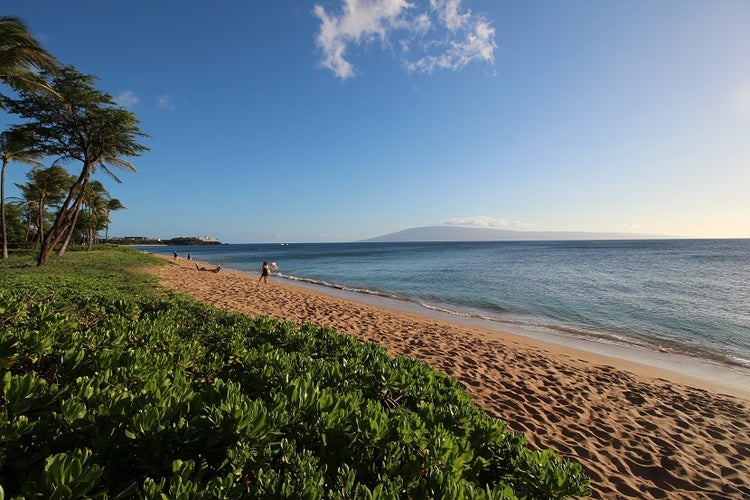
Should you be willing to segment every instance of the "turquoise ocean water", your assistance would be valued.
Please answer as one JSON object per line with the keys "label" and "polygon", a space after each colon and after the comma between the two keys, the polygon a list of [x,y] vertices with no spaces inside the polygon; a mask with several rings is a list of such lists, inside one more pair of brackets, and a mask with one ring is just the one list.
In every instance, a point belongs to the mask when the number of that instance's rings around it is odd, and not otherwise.
{"label": "turquoise ocean water", "polygon": [[359,296],[389,297],[431,311],[439,311],[459,317],[480,318],[510,327],[673,353],[750,370],[750,239],[735,240],[665,240],[494,242],[243,244],[204,246],[141,247],[146,251],[170,255],[174,249],[184,258],[189,252],[194,259],[257,275],[263,260],[278,264],[274,278],[310,283]]}

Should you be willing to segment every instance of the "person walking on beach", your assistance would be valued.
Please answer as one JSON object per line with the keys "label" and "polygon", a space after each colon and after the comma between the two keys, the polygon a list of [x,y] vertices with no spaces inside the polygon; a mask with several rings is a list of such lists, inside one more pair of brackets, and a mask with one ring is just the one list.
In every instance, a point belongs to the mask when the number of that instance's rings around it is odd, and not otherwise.
{"label": "person walking on beach", "polygon": [[173,251],[173,260],[175,260],[176,261],[178,257],[178,253],[175,251]]}
{"label": "person walking on beach", "polygon": [[263,281],[265,285],[266,284],[268,283],[267,278],[270,274],[271,272],[271,268],[268,262],[269,261],[264,261],[261,270],[261,275],[258,281],[258,286],[260,286],[260,282]]}

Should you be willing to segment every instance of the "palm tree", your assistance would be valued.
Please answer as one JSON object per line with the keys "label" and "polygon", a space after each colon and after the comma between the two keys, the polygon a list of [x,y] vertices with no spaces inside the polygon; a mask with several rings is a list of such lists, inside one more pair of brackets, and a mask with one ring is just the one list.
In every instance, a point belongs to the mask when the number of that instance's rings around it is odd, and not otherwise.
{"label": "palm tree", "polygon": [[[15,184],[22,192],[27,202],[34,202],[38,210],[36,218],[37,234],[37,240],[41,246],[44,238],[45,208],[48,206],[53,207],[58,206],[63,200],[67,192],[69,186],[75,181],[75,177],[70,175],[64,168],[57,166],[53,166],[46,169],[33,168],[27,175],[29,182],[23,185]],[[29,223],[31,220],[31,213],[29,216]]]}
{"label": "palm tree", "polygon": [[119,199],[113,198],[107,202],[106,211],[106,218],[105,239],[105,243],[108,242],[108,232],[109,228],[110,220],[109,216],[112,211],[121,210],[126,208]]}
{"label": "palm tree", "polygon": [[40,46],[38,42],[28,31],[24,23],[16,17],[4,16],[0,18],[0,80],[15,89],[20,89],[30,91],[39,91],[54,92],[34,70],[54,71],[60,65],[57,60]]}
{"label": "palm tree", "polygon": [[5,178],[6,168],[10,161],[15,161],[32,164],[41,165],[36,159],[40,156],[39,153],[32,150],[33,140],[33,136],[27,132],[20,129],[11,129],[0,133],[0,154],[2,157],[2,164],[0,176],[0,223],[2,235],[2,259],[8,259],[8,249],[6,219],[5,196]]}
{"label": "palm tree", "polygon": [[29,242],[31,234],[32,222],[34,211],[38,206],[37,202],[33,200],[24,200],[21,206],[23,206],[25,210],[26,216],[26,231],[24,239],[25,244]]}
{"label": "palm tree", "polygon": [[[55,58],[42,48],[36,39],[31,35],[23,22],[16,17],[4,16],[0,18],[0,81],[9,85],[13,88],[32,92],[43,91],[55,93],[34,70],[41,70],[55,72],[60,63]],[[2,228],[2,259],[8,259],[4,187],[5,183],[5,170],[8,163],[12,160],[27,162],[31,158],[28,154],[28,149],[31,144],[20,133],[14,134],[3,132],[3,136],[0,140],[3,162],[0,183],[0,217]],[[0,108],[4,107],[0,98]]]}
{"label": "palm tree", "polygon": [[86,187],[83,204],[86,208],[87,221],[84,225],[85,235],[85,239],[88,244],[89,251],[95,242],[98,231],[106,225],[107,208],[107,204],[110,198],[108,192],[101,182],[97,181],[91,181]]}

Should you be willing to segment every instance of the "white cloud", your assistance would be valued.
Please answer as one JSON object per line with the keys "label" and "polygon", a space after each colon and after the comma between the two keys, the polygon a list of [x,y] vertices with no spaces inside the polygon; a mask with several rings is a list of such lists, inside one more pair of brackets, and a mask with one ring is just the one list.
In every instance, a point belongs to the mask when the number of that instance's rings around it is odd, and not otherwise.
{"label": "white cloud", "polygon": [[132,91],[128,90],[120,93],[114,99],[115,103],[122,107],[127,108],[131,107],[138,103],[139,99]]}
{"label": "white cloud", "polygon": [[460,8],[461,0],[430,0],[430,3],[433,10],[437,11],[438,15],[449,30],[453,31],[457,30],[466,23],[469,22],[471,14],[469,10],[466,14],[460,14]]}
{"label": "white cloud", "polygon": [[494,61],[494,50],[497,46],[494,42],[494,28],[488,23],[484,21],[477,21],[459,39],[452,41],[448,44],[436,44],[430,47],[425,47],[426,55],[417,59],[405,61],[404,66],[411,71],[419,71],[427,73],[431,73],[436,69],[459,70],[475,60],[484,60],[490,62]]}
{"label": "white cloud", "polygon": [[459,70],[473,61],[493,62],[496,45],[494,41],[495,29],[481,14],[476,15],[470,10],[462,10],[461,0],[434,0],[415,2],[404,0],[342,0],[343,4],[339,15],[329,12],[321,5],[315,5],[314,13],[322,22],[315,41],[323,56],[321,64],[343,80],[353,77],[356,73],[348,55],[348,49],[352,46],[366,45],[378,41],[385,47],[400,47],[401,63],[407,71],[417,71],[429,73],[436,69]]}
{"label": "white cloud", "polygon": [[472,217],[463,217],[447,219],[440,222],[441,225],[460,226],[483,227],[491,228],[508,227],[530,227],[536,225],[531,223],[517,221],[515,222],[510,222],[500,218],[485,216],[474,216]]}
{"label": "white cloud", "polygon": [[321,19],[321,27],[316,40],[319,47],[323,52],[324,56],[322,64],[340,78],[346,79],[354,75],[353,67],[344,57],[347,47],[351,43],[367,43],[377,38],[384,42],[389,31],[399,24],[398,19],[403,10],[411,6],[404,0],[344,0],[343,13],[339,16],[329,15],[321,5],[315,5],[314,14]]}
{"label": "white cloud", "polygon": [[171,111],[175,109],[171,102],[169,95],[164,94],[157,97],[157,108],[167,110]]}

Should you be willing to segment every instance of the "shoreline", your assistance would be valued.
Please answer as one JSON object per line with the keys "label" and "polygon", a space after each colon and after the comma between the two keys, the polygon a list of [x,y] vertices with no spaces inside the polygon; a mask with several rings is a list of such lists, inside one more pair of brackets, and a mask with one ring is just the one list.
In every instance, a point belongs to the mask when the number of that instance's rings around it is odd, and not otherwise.
{"label": "shoreline", "polygon": [[268,285],[257,286],[257,275],[224,269],[219,273],[198,272],[194,262],[159,255],[166,263],[149,270],[165,286],[226,311],[265,316],[298,325],[309,323],[329,327],[343,334],[353,335],[363,341],[380,343],[393,356],[406,355],[426,363],[457,380],[488,415],[506,421],[511,429],[524,435],[534,449],[552,449],[582,464],[591,479],[594,498],[662,498],[666,497],[723,498],[750,496],[750,398],[748,392],[646,365],[510,333],[338,297],[271,277]]}
{"label": "shoreline", "polygon": [[[597,362],[606,362],[626,370],[650,374],[653,378],[670,378],[679,377],[682,383],[691,383],[697,387],[745,399],[750,401],[750,369],[685,354],[657,350],[644,346],[614,342],[604,342],[591,338],[556,332],[551,330],[541,331],[526,327],[466,314],[454,313],[433,309],[412,301],[330,287],[309,282],[281,277],[289,285],[307,289],[332,297],[418,315],[445,322],[483,329],[503,335],[511,335],[559,349],[568,349]],[[251,276],[254,274],[239,270],[229,270]]]}
{"label": "shoreline", "polygon": [[[344,285],[319,279],[313,279],[275,272],[275,278],[286,283],[335,297],[385,308],[408,312],[444,321],[496,331],[510,333],[539,341],[576,349],[629,362],[639,363],[651,368],[662,369],[689,377],[703,380],[714,387],[723,385],[733,394],[750,400],[750,356],[743,351],[710,342],[712,335],[710,328],[704,326],[704,333],[699,333],[695,339],[687,335],[684,340],[670,336],[669,330],[663,337],[634,330],[618,332],[569,322],[558,323],[554,320],[543,316],[528,316],[496,315],[491,312],[453,305],[444,305],[439,302],[424,302],[420,298],[401,296],[351,285]],[[247,268],[241,260],[235,263],[240,267],[232,268],[230,259],[227,269],[257,277],[257,273],[254,268]],[[674,317],[672,323],[679,323],[680,317]],[[206,254],[207,262],[213,262],[210,256]]]}

